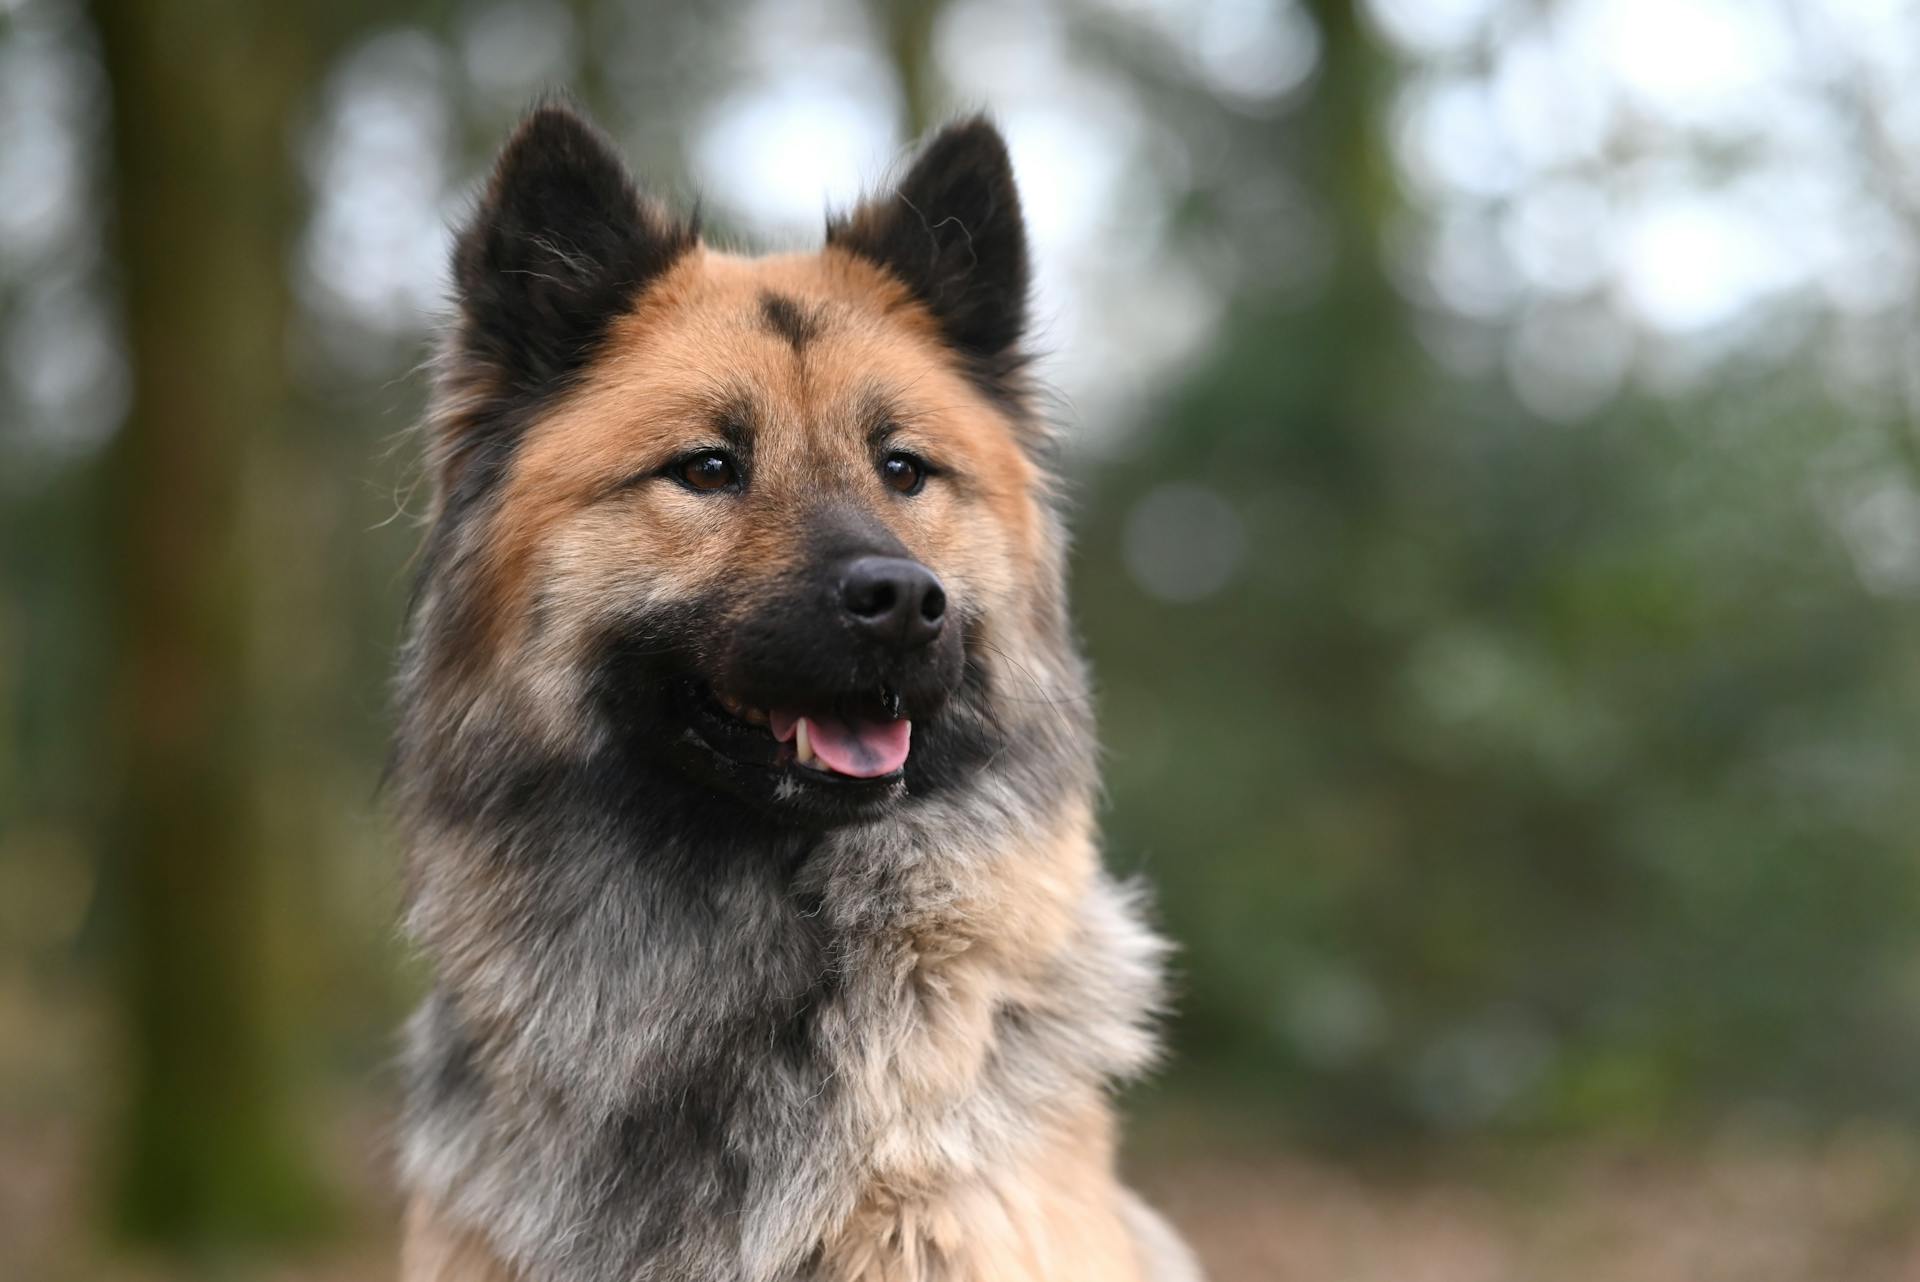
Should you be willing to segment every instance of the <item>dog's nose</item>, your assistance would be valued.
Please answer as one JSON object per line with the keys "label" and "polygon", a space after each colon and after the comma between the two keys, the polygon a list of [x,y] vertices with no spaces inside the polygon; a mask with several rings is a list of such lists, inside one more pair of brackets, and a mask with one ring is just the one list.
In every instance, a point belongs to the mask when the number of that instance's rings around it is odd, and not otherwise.
{"label": "dog's nose", "polygon": [[851,623],[861,633],[886,646],[902,651],[930,644],[942,631],[946,605],[945,592],[936,574],[917,562],[902,557],[864,556],[849,560],[843,567],[840,583],[841,602]]}

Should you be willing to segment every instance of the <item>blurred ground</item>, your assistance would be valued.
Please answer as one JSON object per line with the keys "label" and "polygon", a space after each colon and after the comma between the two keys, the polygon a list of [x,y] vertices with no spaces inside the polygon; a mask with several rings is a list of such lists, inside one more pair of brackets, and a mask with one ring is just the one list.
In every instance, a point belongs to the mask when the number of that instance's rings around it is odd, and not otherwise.
{"label": "blurred ground", "polygon": [[[1811,1282],[1817,1279],[1874,1282],[1920,1279],[1920,1157],[1910,1139],[1870,1128],[1818,1140],[1736,1134],[1687,1143],[1672,1140],[1436,1149],[1432,1158],[1379,1163],[1221,1140],[1222,1125],[1160,1120],[1139,1135],[1132,1179],[1197,1245],[1215,1282]],[[169,1270],[100,1254],[84,1177],[88,1147],[73,1116],[12,1117],[0,1131],[0,1242],[7,1243],[8,1277],[47,1282],[354,1282],[392,1276],[394,1209],[386,1194],[384,1120],[364,1098],[336,1110],[352,1122],[328,1128],[326,1158],[348,1202],[335,1212],[357,1230],[346,1238],[323,1232],[312,1248],[278,1248],[269,1259],[237,1253]]]}
{"label": "blurred ground", "polygon": [[1698,1152],[1594,1145],[1448,1159],[1412,1169],[1381,1171],[1298,1155],[1198,1156],[1144,1165],[1138,1180],[1198,1246],[1216,1282],[1803,1282],[1818,1278],[1873,1282],[1920,1278],[1920,1219],[1914,1215],[1912,1151],[1904,1145],[1863,1137],[1810,1148],[1723,1142]]}

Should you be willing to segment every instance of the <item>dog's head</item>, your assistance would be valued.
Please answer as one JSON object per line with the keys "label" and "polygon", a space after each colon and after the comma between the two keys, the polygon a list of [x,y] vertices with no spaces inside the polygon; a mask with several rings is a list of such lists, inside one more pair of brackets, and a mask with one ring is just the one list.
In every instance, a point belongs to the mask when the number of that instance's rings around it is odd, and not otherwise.
{"label": "dog's head", "polygon": [[606,140],[570,110],[538,109],[507,144],[454,257],[459,320],[444,354],[430,443],[437,498],[415,631],[411,697],[433,703],[444,727],[471,723],[477,709],[555,752],[622,752],[699,787],[744,797],[799,823],[855,819],[928,792],[1007,747],[1010,685],[1076,667],[1062,622],[1060,548],[1019,350],[1030,283],[1026,239],[1006,147],[990,123],[967,120],[935,135],[893,190],[830,222],[821,251],[753,259],[720,252],[640,192]]}

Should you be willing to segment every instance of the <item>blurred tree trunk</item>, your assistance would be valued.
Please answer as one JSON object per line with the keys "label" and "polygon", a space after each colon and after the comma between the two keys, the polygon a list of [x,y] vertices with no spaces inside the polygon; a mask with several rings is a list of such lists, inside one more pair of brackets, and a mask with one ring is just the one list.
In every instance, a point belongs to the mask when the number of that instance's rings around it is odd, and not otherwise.
{"label": "blurred tree trunk", "polygon": [[1317,413],[1351,442],[1357,471],[1347,478],[1362,487],[1372,484],[1379,461],[1366,456],[1407,396],[1410,336],[1406,305],[1389,278],[1384,263],[1386,232],[1401,200],[1388,151],[1387,113],[1392,69],[1368,35],[1358,0],[1308,0],[1306,6],[1322,36],[1322,59],[1316,85],[1298,120],[1303,148],[1303,177],[1328,205],[1337,240],[1332,275],[1313,324],[1328,339],[1323,358],[1312,365]]}
{"label": "blurred tree trunk", "polygon": [[259,855],[253,839],[256,764],[249,748],[246,632],[250,574],[264,561],[244,548],[243,487],[251,453],[273,438],[288,403],[284,355],[286,268],[294,206],[287,145],[291,110],[303,92],[314,51],[299,22],[304,6],[235,0],[101,0],[93,7],[113,95],[111,148],[114,231],[134,396],[108,463],[110,578],[116,612],[109,852],[117,887],[127,1097],[120,1122],[115,1221],[128,1236],[170,1247],[273,1233],[307,1215],[310,1201],[275,1089],[259,969]]}
{"label": "blurred tree trunk", "polygon": [[933,29],[944,6],[943,0],[880,0],[873,6],[901,91],[901,125],[909,143],[921,137],[936,122],[941,96],[932,48]]}

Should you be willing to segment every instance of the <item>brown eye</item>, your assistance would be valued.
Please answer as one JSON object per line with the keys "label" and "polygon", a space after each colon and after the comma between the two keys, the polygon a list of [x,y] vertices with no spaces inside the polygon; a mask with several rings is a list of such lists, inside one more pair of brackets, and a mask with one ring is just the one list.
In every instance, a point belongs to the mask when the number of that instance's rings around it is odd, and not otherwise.
{"label": "brown eye", "polygon": [[904,452],[896,451],[887,455],[882,462],[881,469],[883,479],[889,488],[901,494],[910,496],[918,493],[924,486],[927,473],[926,467],[920,460]]}
{"label": "brown eye", "polygon": [[706,492],[737,487],[739,480],[738,466],[728,454],[717,450],[707,450],[688,455],[675,465],[675,475],[690,489]]}

